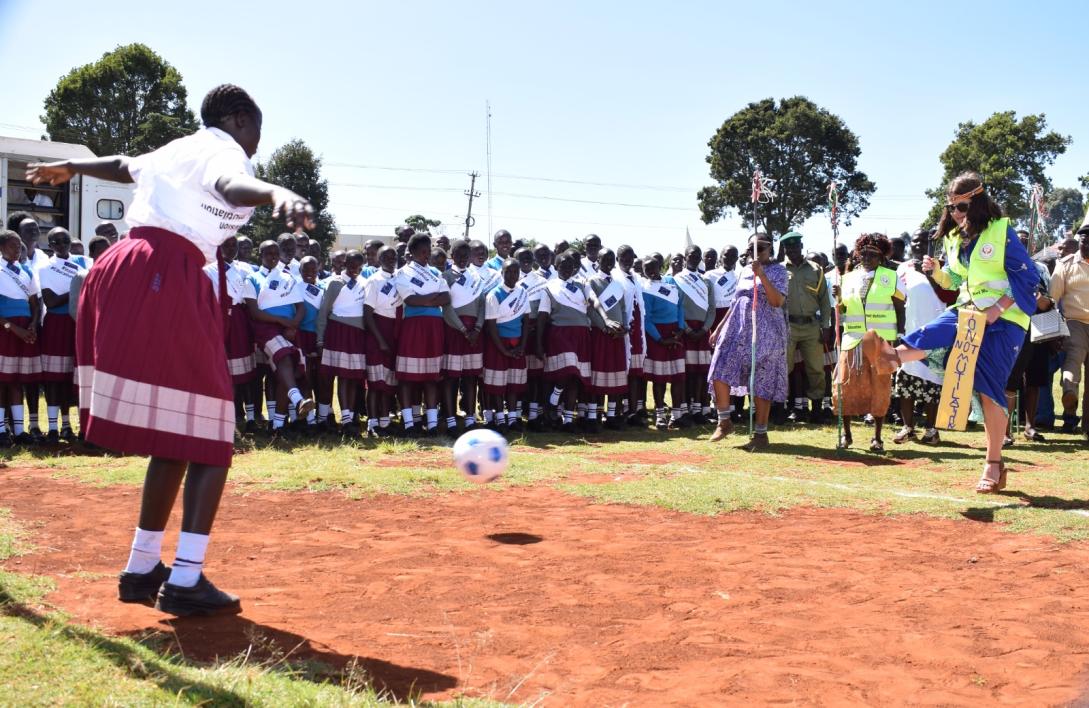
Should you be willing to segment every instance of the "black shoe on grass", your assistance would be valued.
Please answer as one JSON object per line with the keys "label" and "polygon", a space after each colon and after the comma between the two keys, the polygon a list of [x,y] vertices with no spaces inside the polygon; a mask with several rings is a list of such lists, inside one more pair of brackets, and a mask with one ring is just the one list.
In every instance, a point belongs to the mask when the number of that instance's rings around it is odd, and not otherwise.
{"label": "black shoe on grass", "polygon": [[161,587],[168,580],[170,573],[170,569],[160,562],[150,571],[146,573],[123,572],[119,575],[118,592],[118,597],[121,602],[128,603],[154,604]]}
{"label": "black shoe on grass", "polygon": [[241,612],[240,599],[235,595],[218,590],[202,573],[196,585],[190,588],[176,586],[164,581],[160,589],[155,607],[160,611],[180,617],[237,614]]}

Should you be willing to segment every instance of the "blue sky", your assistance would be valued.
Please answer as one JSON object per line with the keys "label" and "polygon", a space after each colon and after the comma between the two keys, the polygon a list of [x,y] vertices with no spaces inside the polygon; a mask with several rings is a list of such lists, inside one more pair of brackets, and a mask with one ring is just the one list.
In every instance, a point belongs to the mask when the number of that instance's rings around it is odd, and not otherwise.
{"label": "blue sky", "polygon": [[[720,246],[745,240],[739,222],[729,219],[706,227],[701,223],[694,193],[707,182],[706,143],[725,119],[753,100],[802,94],[841,117],[861,140],[860,166],[878,185],[869,210],[841,232],[846,239],[870,230],[895,234],[915,227],[929,206],[922,192],[942,176],[938,158],[960,121],[981,121],[994,112],[1045,113],[1051,128],[1075,139],[1049,172],[1056,186],[1073,186],[1089,169],[1089,101],[1084,90],[1089,60],[1080,38],[1089,19],[1089,6],[1075,2],[907,3],[559,2],[543,3],[357,2],[261,3],[259,14],[246,3],[189,2],[183,11],[163,11],[157,3],[0,0],[0,135],[38,137],[43,98],[63,74],[121,44],[144,41],[180,70],[195,111],[205,91],[221,82],[239,83],[253,94],[265,112],[263,156],[291,138],[301,138],[324,157],[336,219],[344,231],[386,234],[409,213],[423,212],[461,233],[470,169],[481,171],[473,237],[485,238],[498,227],[546,242],[597,232],[608,244],[631,243],[639,251],[680,249],[687,226],[698,244]],[[826,217],[816,217],[802,227],[809,248],[829,248],[832,234]],[[491,219],[486,176],[485,101],[492,106]]]}

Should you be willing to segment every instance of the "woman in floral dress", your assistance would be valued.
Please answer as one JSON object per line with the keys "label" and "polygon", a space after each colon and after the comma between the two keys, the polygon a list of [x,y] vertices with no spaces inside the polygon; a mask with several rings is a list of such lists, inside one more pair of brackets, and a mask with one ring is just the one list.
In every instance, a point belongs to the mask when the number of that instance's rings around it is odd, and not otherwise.
{"label": "woman in floral dress", "polygon": [[752,439],[744,447],[751,452],[769,447],[767,425],[772,401],[786,401],[787,393],[786,347],[788,330],[783,310],[789,275],[783,264],[772,261],[772,240],[767,234],[759,233],[750,240],[748,248],[751,254],[754,239],[756,244],[756,259],[740,273],[734,303],[728,315],[712,333],[715,348],[708,377],[711,391],[714,396],[719,422],[710,440],[718,441],[733,431],[730,416],[730,387],[749,387],[753,356],[753,309],[752,300],[755,282],[757,295],[756,320],[757,336],[755,358],[755,379],[749,394],[755,409],[755,427]]}

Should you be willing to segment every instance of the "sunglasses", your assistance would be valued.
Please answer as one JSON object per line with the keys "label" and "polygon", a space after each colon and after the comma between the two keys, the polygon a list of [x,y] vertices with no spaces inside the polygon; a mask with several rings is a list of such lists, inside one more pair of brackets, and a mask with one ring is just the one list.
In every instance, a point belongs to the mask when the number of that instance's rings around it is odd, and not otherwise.
{"label": "sunglasses", "polygon": [[956,211],[962,213],[968,213],[970,203],[967,201],[963,201],[953,204],[946,204],[945,207],[947,211],[951,212]]}

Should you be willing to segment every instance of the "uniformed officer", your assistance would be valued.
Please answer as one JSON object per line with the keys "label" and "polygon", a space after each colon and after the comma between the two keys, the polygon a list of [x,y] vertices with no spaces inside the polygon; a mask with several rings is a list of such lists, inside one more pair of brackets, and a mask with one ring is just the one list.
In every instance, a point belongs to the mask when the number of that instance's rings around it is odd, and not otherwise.
{"label": "uniformed officer", "polygon": [[825,389],[823,342],[829,341],[831,334],[832,312],[827,294],[827,285],[821,268],[815,261],[804,259],[802,235],[794,230],[781,237],[780,243],[786,258],[786,266],[790,279],[785,307],[787,312],[789,328],[789,337],[786,351],[788,372],[794,370],[795,352],[800,349],[803,357],[806,379],[805,393],[811,404],[811,421],[820,423],[825,419],[821,404]]}

